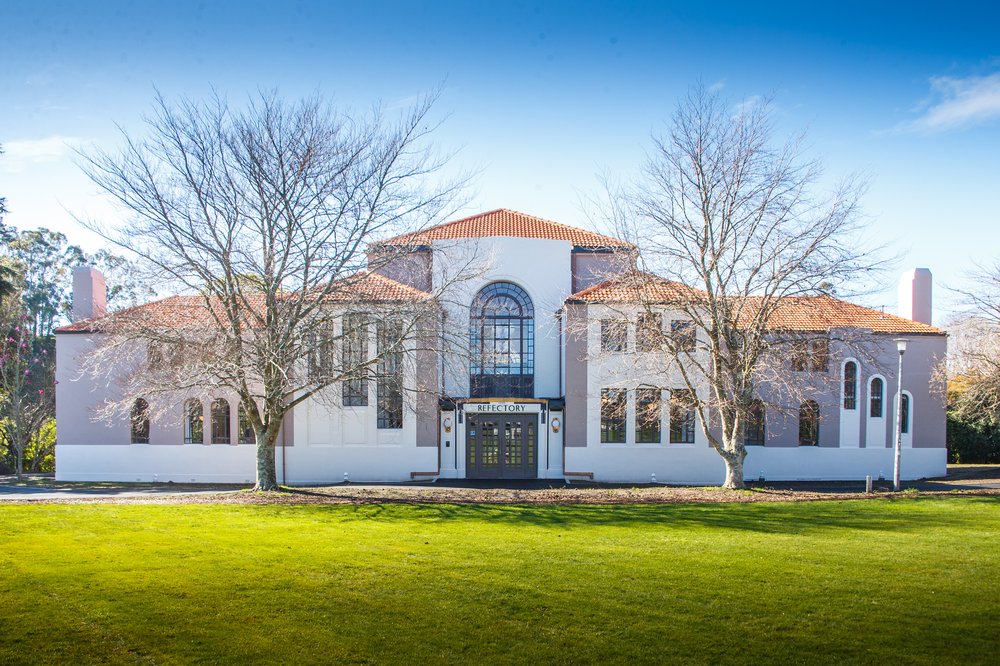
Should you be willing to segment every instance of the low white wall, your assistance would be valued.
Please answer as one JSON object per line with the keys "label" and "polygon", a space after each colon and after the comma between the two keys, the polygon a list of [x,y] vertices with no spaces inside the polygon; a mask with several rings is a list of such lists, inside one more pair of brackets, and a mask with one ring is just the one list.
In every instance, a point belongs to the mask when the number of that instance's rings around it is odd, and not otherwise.
{"label": "low white wall", "polygon": [[[571,472],[593,472],[595,482],[649,483],[654,473],[657,482],[699,485],[717,485],[723,482],[725,474],[724,463],[716,451],[707,447],[605,447],[566,448],[566,469]],[[769,481],[802,480],[862,480],[869,474],[876,478],[881,474],[886,478],[891,478],[893,469],[893,449],[844,449],[821,447],[749,447],[744,469],[745,479],[756,480],[762,474]],[[902,450],[901,476],[905,481],[946,475],[946,450],[942,448],[914,449]]]}
{"label": "low white wall", "polygon": [[[56,450],[56,479],[66,481],[162,482],[191,483],[254,483],[256,475],[255,445],[184,445],[172,446],[133,444],[129,445],[57,445]],[[432,471],[437,469],[437,447],[316,446],[312,447],[289,447],[283,452],[281,447],[276,448],[276,466],[279,483],[294,485],[342,483],[346,472],[350,481],[373,481],[396,482],[411,481],[410,473]]]}

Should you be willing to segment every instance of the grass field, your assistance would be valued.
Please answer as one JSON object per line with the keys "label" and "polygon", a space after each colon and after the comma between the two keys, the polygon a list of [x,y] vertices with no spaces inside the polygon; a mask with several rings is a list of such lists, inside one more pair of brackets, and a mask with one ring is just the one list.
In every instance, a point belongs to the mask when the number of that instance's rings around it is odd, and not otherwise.
{"label": "grass field", "polygon": [[997,663],[1000,634],[1000,499],[973,497],[766,504],[642,506],[458,506],[38,505],[0,506],[0,663],[37,662],[86,663],[533,662],[858,663]]}

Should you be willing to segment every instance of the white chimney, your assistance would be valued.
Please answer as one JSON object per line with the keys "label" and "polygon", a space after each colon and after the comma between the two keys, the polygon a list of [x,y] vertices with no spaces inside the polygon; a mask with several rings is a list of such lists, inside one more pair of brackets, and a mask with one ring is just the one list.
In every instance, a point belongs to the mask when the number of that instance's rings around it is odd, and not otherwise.
{"label": "white chimney", "polygon": [[925,268],[915,268],[905,272],[900,279],[898,290],[898,315],[911,320],[931,325],[932,315],[932,276],[930,270]]}
{"label": "white chimney", "polygon": [[73,287],[71,317],[73,322],[100,317],[106,314],[106,285],[104,276],[99,270],[91,266],[78,266],[73,269]]}

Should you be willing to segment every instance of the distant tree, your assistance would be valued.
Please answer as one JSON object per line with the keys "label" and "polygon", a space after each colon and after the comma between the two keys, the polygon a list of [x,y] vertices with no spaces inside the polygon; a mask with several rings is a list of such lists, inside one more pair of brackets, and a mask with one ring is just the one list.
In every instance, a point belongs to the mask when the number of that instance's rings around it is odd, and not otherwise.
{"label": "distant tree", "polygon": [[[273,93],[263,93],[240,110],[217,98],[205,103],[184,102],[173,106],[158,96],[146,139],[127,137],[121,154],[92,153],[85,168],[89,176],[133,215],[125,229],[96,228],[109,240],[134,252],[157,283],[201,296],[197,309],[210,322],[206,326],[179,328],[123,317],[109,317],[103,328],[105,344],[92,356],[91,368],[120,368],[129,350],[155,350],[158,372],[139,372],[127,381],[121,412],[139,395],[172,395],[181,390],[229,390],[237,395],[256,439],[258,490],[276,489],[274,446],[288,411],[336,382],[390,372],[407,338],[430,324],[432,303],[398,304],[391,314],[401,325],[383,325],[372,357],[344,355],[340,363],[328,363],[324,352],[345,300],[365,284],[366,247],[375,240],[436,222],[451,213],[459,184],[447,181],[439,174],[443,161],[426,142],[435,126],[428,120],[433,98],[426,99],[391,122],[378,110],[369,115],[350,114],[316,98],[288,104]],[[366,316],[380,316],[369,307]],[[352,307],[366,308],[362,299]]]}
{"label": "distant tree", "polygon": [[[820,164],[804,156],[800,137],[777,143],[768,103],[735,107],[700,85],[681,100],[666,133],[657,138],[637,180],[623,185],[610,183],[607,216],[621,237],[639,246],[638,268],[693,288],[669,304],[693,325],[694,345],[690,335],[666,335],[659,342],[665,365],[678,368],[692,409],[698,414],[705,437],[726,463],[725,487],[744,488],[745,428],[754,417],[761,385],[797,390],[787,378],[789,345],[824,344],[825,338],[813,340],[783,334],[774,317],[791,298],[841,291],[876,269],[875,253],[856,240],[860,225],[859,201],[865,183],[848,178],[829,193],[820,192]],[[635,284],[637,299],[656,291]]]}
{"label": "distant tree", "polygon": [[143,280],[142,272],[135,262],[122,255],[116,254],[107,249],[102,249],[86,257],[86,263],[100,269],[106,279],[107,295],[107,310],[112,311],[127,307],[131,307],[147,301],[156,296],[156,290]]}
{"label": "distant tree", "polygon": [[23,276],[21,295],[25,310],[29,318],[32,334],[36,336],[49,336],[59,321],[68,314],[71,302],[72,267],[85,263],[85,255],[78,246],[69,244],[64,234],[43,228],[19,232],[7,245],[8,256],[20,266]]}

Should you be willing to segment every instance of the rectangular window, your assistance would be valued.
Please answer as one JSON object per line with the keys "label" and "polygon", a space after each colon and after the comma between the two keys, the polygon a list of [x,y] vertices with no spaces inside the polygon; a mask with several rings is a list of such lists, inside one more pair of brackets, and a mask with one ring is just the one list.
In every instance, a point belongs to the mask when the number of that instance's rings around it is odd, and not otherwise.
{"label": "rectangular window", "polygon": [[910,402],[908,394],[902,394],[901,413],[901,421],[900,426],[902,434],[909,434],[909,422]]}
{"label": "rectangular window", "polygon": [[662,316],[657,313],[645,313],[640,316],[637,323],[636,332],[636,350],[640,352],[649,352],[661,350],[662,340]]}
{"label": "rectangular window", "polygon": [[843,376],[843,393],[844,397],[843,406],[845,410],[857,410],[857,364],[853,361],[849,361],[844,365]]}
{"label": "rectangular window", "polygon": [[791,363],[793,371],[827,371],[829,360],[829,340],[824,338],[815,340],[795,340],[791,346]]}
{"label": "rectangular window", "polygon": [[636,443],[661,443],[661,390],[657,388],[641,388],[636,390],[636,412],[635,419]]}
{"label": "rectangular window", "polygon": [[621,352],[626,351],[628,322],[623,319],[605,319],[601,321],[601,350],[605,352]]}
{"label": "rectangular window", "polygon": [[754,400],[747,415],[747,419],[745,427],[745,445],[749,445],[764,446],[766,435],[765,424],[765,409],[762,401],[758,400]]}
{"label": "rectangular window", "polygon": [[342,384],[342,405],[347,406],[368,406],[367,364],[368,356],[368,322],[365,316],[357,314],[348,314],[343,317],[343,335],[342,372],[345,378]]}
{"label": "rectangular window", "polygon": [[377,352],[378,356],[376,390],[377,418],[377,429],[402,429],[403,413],[403,356],[402,352],[403,336],[402,321],[379,321],[377,327]]}
{"label": "rectangular window", "polygon": [[671,323],[671,337],[676,351],[682,351],[689,352],[695,350],[696,340],[696,332],[694,322],[685,320],[673,320]]}
{"label": "rectangular window", "polygon": [[319,380],[327,379],[334,373],[333,335],[327,326],[322,326],[306,336],[309,370],[309,378]]}
{"label": "rectangular window", "polygon": [[675,389],[670,392],[670,443],[691,444],[695,442],[695,397],[693,391],[686,389]]}
{"label": "rectangular window", "polygon": [[601,443],[624,443],[626,439],[625,427],[626,423],[626,391],[622,389],[601,389]]}

